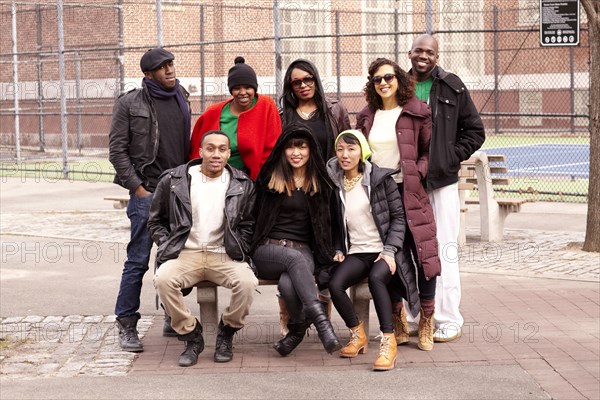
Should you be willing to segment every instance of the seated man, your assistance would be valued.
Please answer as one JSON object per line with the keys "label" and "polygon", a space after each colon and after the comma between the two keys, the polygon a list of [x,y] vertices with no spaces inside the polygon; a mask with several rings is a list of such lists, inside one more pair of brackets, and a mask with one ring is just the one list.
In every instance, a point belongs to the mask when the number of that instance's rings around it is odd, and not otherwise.
{"label": "seated man", "polygon": [[219,323],[214,357],[214,362],[228,362],[233,358],[232,343],[234,333],[243,327],[250,308],[258,281],[252,269],[247,253],[255,222],[252,213],[255,202],[255,191],[253,183],[248,176],[227,164],[230,154],[228,135],[221,131],[210,131],[205,134],[201,142],[200,153],[201,157],[164,173],[156,189],[150,212],[148,226],[154,242],[158,245],[157,262],[160,266],[157,270],[154,279],[154,285],[171,320],[171,325],[178,335],[178,339],[185,342],[185,349],[179,359],[179,366],[190,366],[196,364],[198,356],[204,349],[203,328],[185,305],[181,289],[194,287],[200,281],[206,280],[233,290],[230,305],[225,310]]}

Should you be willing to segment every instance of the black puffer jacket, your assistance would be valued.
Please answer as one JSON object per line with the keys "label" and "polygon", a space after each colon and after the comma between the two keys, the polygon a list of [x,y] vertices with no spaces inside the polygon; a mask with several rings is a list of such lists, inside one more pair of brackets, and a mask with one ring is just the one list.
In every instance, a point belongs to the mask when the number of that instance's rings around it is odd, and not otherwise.
{"label": "black puffer jacket", "polygon": [[[148,177],[145,173],[145,168],[154,162],[157,154],[160,135],[154,103],[144,83],[142,83],[142,88],[132,90],[120,96],[113,107],[113,115],[109,139],[109,159],[116,171],[115,182],[132,192],[140,185],[149,188],[149,178],[155,179],[159,177]],[[187,100],[189,93],[180,85],[179,89]]]}
{"label": "black puffer jacket", "polygon": [[[397,185],[391,176],[398,171],[386,168],[381,168],[366,160],[364,174],[361,183],[370,201],[372,216],[384,246],[383,253],[387,253],[395,258],[398,274],[406,290],[406,295],[412,315],[418,314],[420,307],[414,264],[406,258],[411,256],[408,250],[403,248],[406,225],[404,210],[400,193]],[[347,243],[348,239],[346,225],[344,216],[345,212],[345,201],[342,188],[343,182],[343,170],[339,167],[338,160],[334,157],[328,161],[327,166],[329,174],[337,188],[334,206],[334,245],[346,255],[348,248]]]}
{"label": "black puffer jacket", "polygon": [[[190,196],[191,177],[188,173],[188,167],[202,164],[202,159],[194,159],[185,164],[163,173],[156,189],[150,210],[148,226],[154,242],[158,245],[157,256],[157,265],[178,257],[188,238],[192,225],[192,208]],[[248,258],[250,244],[254,228],[254,219],[253,212],[256,196],[254,184],[246,174],[228,165],[226,167],[231,176],[225,199],[225,209],[226,227],[224,237],[224,245],[227,255],[237,261],[251,262]]]}
{"label": "black puffer jacket", "polygon": [[307,194],[307,199],[312,229],[312,240],[310,246],[314,254],[315,262],[315,273],[324,265],[329,266],[332,262],[335,252],[332,245],[332,237],[330,207],[332,192],[334,186],[328,176],[324,162],[320,156],[317,143],[308,129],[304,125],[296,124],[290,124],[285,127],[272,152],[262,168],[257,179],[257,192],[256,227],[252,243],[252,252],[268,237],[278,217],[285,194],[281,194],[267,188],[275,164],[280,161],[281,154],[285,151],[284,144],[290,136],[307,138],[309,145],[311,158],[315,158],[318,168],[319,192]]}

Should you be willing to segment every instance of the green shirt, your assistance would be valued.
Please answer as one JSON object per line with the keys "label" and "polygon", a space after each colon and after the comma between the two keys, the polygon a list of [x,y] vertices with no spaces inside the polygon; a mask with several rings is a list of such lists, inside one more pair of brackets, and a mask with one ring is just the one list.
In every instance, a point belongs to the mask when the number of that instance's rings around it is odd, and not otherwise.
{"label": "green shirt", "polygon": [[431,77],[427,80],[422,82],[416,82],[416,94],[415,92],[416,97],[423,101],[427,102],[429,105],[429,97],[432,84],[433,81]]}
{"label": "green shirt", "polygon": [[[228,161],[230,165],[237,169],[244,170],[245,166],[242,158],[239,152],[237,139],[238,117],[232,114],[230,109],[231,101],[223,107],[220,118],[220,129],[227,134],[230,140],[230,145],[231,155]],[[258,99],[255,96],[252,101],[252,107],[255,105]]]}

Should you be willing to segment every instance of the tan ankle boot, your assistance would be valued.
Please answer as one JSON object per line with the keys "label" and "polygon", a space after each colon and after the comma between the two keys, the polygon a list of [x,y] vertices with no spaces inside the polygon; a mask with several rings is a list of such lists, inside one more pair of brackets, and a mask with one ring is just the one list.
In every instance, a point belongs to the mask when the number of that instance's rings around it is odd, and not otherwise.
{"label": "tan ankle boot", "polygon": [[418,344],[419,349],[426,351],[429,351],[433,349],[434,317],[432,313],[429,318],[424,317],[423,311],[421,308],[421,314],[419,324],[418,335],[419,339]]}
{"label": "tan ankle boot", "polygon": [[394,368],[397,356],[397,346],[394,333],[384,333],[381,340],[378,358],[375,361],[373,367],[374,370],[390,370]]}
{"label": "tan ankle boot", "polygon": [[405,344],[409,342],[409,327],[406,316],[406,312],[404,308],[402,308],[400,314],[394,313],[393,316],[393,325],[395,333],[395,338],[398,345]]}
{"label": "tan ankle boot", "polygon": [[340,351],[340,356],[346,358],[351,358],[355,357],[360,353],[364,354],[367,350],[368,342],[368,337],[364,329],[364,323],[360,321],[359,325],[350,329],[351,336],[349,341],[347,345],[343,347]]}

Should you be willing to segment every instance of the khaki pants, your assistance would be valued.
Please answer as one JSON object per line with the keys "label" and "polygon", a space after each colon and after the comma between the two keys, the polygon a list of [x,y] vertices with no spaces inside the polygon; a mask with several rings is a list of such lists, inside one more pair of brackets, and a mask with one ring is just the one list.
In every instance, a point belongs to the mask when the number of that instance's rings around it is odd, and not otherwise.
{"label": "khaki pants", "polygon": [[193,287],[199,282],[205,280],[232,290],[230,304],[224,311],[222,317],[223,323],[234,328],[240,328],[244,326],[246,317],[252,304],[254,291],[258,285],[258,281],[247,263],[234,261],[224,253],[214,253],[192,250],[182,250],[178,258],[164,262],[157,271],[154,278],[154,284],[167,313],[171,318],[171,326],[179,335],[184,335],[193,331],[196,319],[185,304],[181,289]]}

